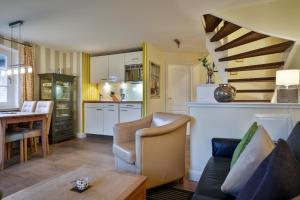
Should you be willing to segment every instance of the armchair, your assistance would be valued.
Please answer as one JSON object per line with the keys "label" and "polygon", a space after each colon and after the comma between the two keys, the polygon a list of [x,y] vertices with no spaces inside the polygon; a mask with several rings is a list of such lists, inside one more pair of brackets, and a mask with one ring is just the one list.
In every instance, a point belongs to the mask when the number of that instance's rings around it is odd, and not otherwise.
{"label": "armchair", "polygon": [[148,177],[147,188],[150,188],[184,178],[185,172],[185,147],[187,123],[190,121],[190,117],[185,115],[166,113],[155,113],[140,120],[124,123],[116,124],[114,128],[114,134],[113,151],[115,159],[115,166],[116,170],[144,175]]}

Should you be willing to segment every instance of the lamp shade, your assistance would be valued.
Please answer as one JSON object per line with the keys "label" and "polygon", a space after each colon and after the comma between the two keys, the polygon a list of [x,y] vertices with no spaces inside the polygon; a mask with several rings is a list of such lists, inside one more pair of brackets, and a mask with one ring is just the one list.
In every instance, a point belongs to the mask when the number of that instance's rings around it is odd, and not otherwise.
{"label": "lamp shade", "polygon": [[289,69],[287,70],[278,70],[276,73],[276,85],[282,85],[287,87],[291,85],[299,85],[299,82],[300,70],[293,69]]}

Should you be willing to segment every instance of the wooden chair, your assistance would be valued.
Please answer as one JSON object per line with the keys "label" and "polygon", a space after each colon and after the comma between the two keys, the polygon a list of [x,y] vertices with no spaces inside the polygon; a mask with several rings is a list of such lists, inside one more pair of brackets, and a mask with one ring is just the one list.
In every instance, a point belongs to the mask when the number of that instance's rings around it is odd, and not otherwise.
{"label": "wooden chair", "polygon": [[[47,151],[49,154],[49,147],[48,136],[50,128],[52,114],[53,106],[53,101],[38,101],[35,111],[37,113],[47,113],[47,123],[46,127],[47,137],[46,136]],[[37,141],[35,138],[39,138],[41,135],[41,128],[40,124],[36,123],[38,124],[31,129],[30,129],[22,131],[24,139],[23,138],[24,144],[24,160],[26,163],[28,156],[27,147],[27,143],[28,139],[30,139],[34,138],[34,143],[34,145],[37,150]]]}
{"label": "wooden chair", "polygon": [[[11,156],[12,147],[12,143],[15,142],[20,141],[20,159],[22,163],[23,161],[23,157],[24,157],[23,153],[24,149],[23,144],[23,134],[21,130],[23,126],[27,127],[27,128],[32,126],[32,122],[31,124],[25,123],[21,124],[20,124],[8,131],[5,137],[5,141],[6,157],[9,160]],[[34,111],[36,107],[36,101],[24,101],[23,106],[22,104],[21,112],[34,112]]]}
{"label": "wooden chair", "polygon": [[14,132],[8,132],[5,137],[5,147],[6,147],[5,151],[6,155],[5,156],[8,161],[11,157],[12,143],[15,142],[19,141],[20,143],[20,162],[23,162],[24,160],[24,150],[23,141],[24,137],[22,132],[16,132],[12,131]]}
{"label": "wooden chair", "polygon": [[35,101],[24,101],[21,109],[21,112],[34,112],[36,107],[37,102]]}

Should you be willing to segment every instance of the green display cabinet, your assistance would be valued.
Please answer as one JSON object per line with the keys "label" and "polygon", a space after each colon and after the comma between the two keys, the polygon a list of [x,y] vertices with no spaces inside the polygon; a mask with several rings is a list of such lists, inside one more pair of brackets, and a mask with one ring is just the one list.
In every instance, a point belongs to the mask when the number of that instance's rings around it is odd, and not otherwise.
{"label": "green display cabinet", "polygon": [[39,74],[39,78],[40,82],[39,87],[39,100],[53,100],[54,104],[52,116],[51,126],[49,134],[49,143],[55,143],[63,141],[74,138],[73,121],[73,104],[74,98],[73,100],[74,80],[74,76],[52,73],[48,73],[44,74]]}

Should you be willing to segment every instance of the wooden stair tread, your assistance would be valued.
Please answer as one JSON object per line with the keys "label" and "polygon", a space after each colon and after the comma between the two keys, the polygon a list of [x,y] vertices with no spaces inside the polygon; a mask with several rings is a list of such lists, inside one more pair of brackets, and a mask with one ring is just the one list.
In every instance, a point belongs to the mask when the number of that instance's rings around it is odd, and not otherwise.
{"label": "wooden stair tread", "polygon": [[259,56],[266,55],[283,52],[289,48],[290,46],[294,44],[294,42],[292,41],[289,41],[274,45],[250,51],[239,54],[233,55],[228,57],[220,58],[219,60],[220,62],[225,61],[235,60],[240,59],[246,58]]}
{"label": "wooden stair tread", "polygon": [[232,41],[225,44],[215,49],[216,52],[227,50],[235,47],[239,46],[255,41],[268,37],[270,37],[269,36],[252,31],[248,33],[243,35],[240,37],[233,40]]}
{"label": "wooden stair tread", "polygon": [[237,93],[270,93],[274,92],[274,89],[250,89],[246,90],[237,90]]}
{"label": "wooden stair tread", "polygon": [[270,100],[235,100],[232,102],[266,102],[270,103],[272,101]]}
{"label": "wooden stair tread", "polygon": [[225,69],[226,72],[230,72],[245,71],[256,70],[271,69],[275,69],[280,67],[284,65],[284,64],[283,60],[282,62],[278,62],[262,64],[252,65],[240,67],[229,68]]}
{"label": "wooden stair tread", "polygon": [[230,83],[235,82],[264,82],[275,81],[276,79],[276,77],[263,77],[259,78],[250,78],[234,79],[228,79],[228,82],[232,82]]}
{"label": "wooden stair tread", "polygon": [[210,40],[212,42],[214,42],[218,41],[223,38],[240,29],[241,27],[229,22],[224,22],[224,24],[221,28]]}
{"label": "wooden stair tread", "polygon": [[206,32],[210,32],[214,31],[215,28],[219,25],[222,20],[223,19],[221,19],[210,14],[206,14],[205,16],[204,14],[205,26],[205,30]]}

